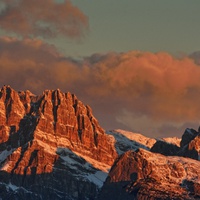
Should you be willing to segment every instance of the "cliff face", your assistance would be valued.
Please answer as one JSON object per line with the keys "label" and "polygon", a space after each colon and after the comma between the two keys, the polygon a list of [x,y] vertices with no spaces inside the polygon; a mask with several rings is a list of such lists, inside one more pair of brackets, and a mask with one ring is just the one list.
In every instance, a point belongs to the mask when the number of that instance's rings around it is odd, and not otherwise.
{"label": "cliff face", "polygon": [[85,106],[75,95],[68,93],[62,93],[59,89],[55,90],[45,90],[42,95],[37,96],[28,91],[17,92],[8,86],[4,86],[0,92],[0,199],[5,200],[9,199],[22,200],[28,199],[33,200],[40,200],[44,199],[53,200],[93,200],[98,199],[102,200],[113,199],[140,199],[200,199],[200,180],[199,176],[200,142],[200,132],[192,129],[187,129],[180,140],[176,138],[166,138],[161,141],[149,138],[137,133],[133,133],[121,130],[105,131],[100,127],[89,106]]}
{"label": "cliff face", "polygon": [[200,171],[199,166],[199,162],[192,159],[180,157],[166,156],[159,154],[152,153],[144,149],[140,149],[136,151],[128,151],[117,159],[113,166],[103,187],[100,195],[98,199],[125,199],[127,200],[132,199],[136,199],[140,200],[145,199],[189,199],[200,198],[200,179],[199,175]]}
{"label": "cliff face", "polygon": [[[47,90],[40,96],[34,96],[30,91],[21,92],[17,92],[8,86],[4,86],[1,90],[0,95],[0,158],[1,168],[0,172],[1,178],[4,182],[13,184],[18,187],[17,191],[22,187],[28,189],[31,187],[37,188],[34,193],[43,193],[38,191],[46,184],[48,189],[42,195],[46,196],[49,190],[55,188],[65,196],[66,191],[71,190],[69,194],[75,194],[77,200],[80,196],[85,195],[85,200],[89,197],[94,198],[97,192],[98,188],[91,180],[82,187],[74,177],[74,174],[82,174],[75,171],[69,173],[68,168],[64,165],[66,158],[70,150],[70,154],[75,160],[83,157],[83,166],[79,166],[87,175],[90,171],[93,175],[100,170],[105,171],[110,168],[117,156],[113,143],[110,142],[110,138],[99,125],[98,122],[93,115],[90,107],[86,106],[73,95],[69,93],[63,93],[59,90],[51,91]],[[56,187],[56,182],[60,182],[62,172],[65,186],[69,185],[76,186],[63,189],[62,186]],[[80,181],[84,181],[85,177],[80,177]],[[87,167],[87,162],[94,164]],[[77,193],[80,189],[82,192]],[[53,179],[48,183],[51,178]]]}

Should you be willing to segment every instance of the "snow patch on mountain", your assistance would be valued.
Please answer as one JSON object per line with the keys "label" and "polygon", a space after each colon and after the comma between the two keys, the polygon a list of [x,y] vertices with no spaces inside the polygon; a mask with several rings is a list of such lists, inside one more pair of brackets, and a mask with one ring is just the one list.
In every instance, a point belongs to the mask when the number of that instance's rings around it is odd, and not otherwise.
{"label": "snow patch on mountain", "polygon": [[75,153],[79,156],[83,158],[95,168],[101,171],[108,173],[111,167],[111,166],[107,164],[96,160],[91,158],[91,157],[88,156],[80,153],[78,152],[73,152]]}
{"label": "snow patch on mountain", "polygon": [[136,133],[131,132],[118,129],[115,130],[107,131],[107,134],[114,137],[115,141],[115,147],[119,155],[120,155],[129,150],[137,150],[138,148],[142,148],[148,150],[155,144],[156,140],[154,139],[143,136],[142,134]]}
{"label": "snow patch on mountain", "polygon": [[9,182],[10,183],[6,185],[10,188],[10,189],[14,191],[18,189],[19,189],[19,187],[15,185],[13,185],[13,184]]}
{"label": "snow patch on mountain", "polygon": [[107,173],[100,171],[98,171],[94,174],[87,174],[89,175],[85,177],[90,181],[91,182],[92,182],[100,188],[104,185],[103,184],[105,181],[108,175]]}
{"label": "snow patch on mountain", "polygon": [[[102,187],[105,180],[107,178],[108,172],[107,170],[111,168],[108,166],[104,167],[102,163],[98,162],[97,161],[85,156],[85,158],[88,160],[86,161],[81,154],[77,155],[77,153],[73,152],[69,149],[65,148],[58,148],[57,153],[60,157],[62,161],[62,164],[71,169],[74,170],[77,177],[89,181],[93,183],[99,188],[101,188]],[[94,167],[99,165],[102,165],[99,167],[105,171],[100,171],[99,169]]]}
{"label": "snow patch on mountain", "polygon": [[168,138],[163,138],[161,139],[165,141],[165,142],[173,144],[179,147],[180,147],[180,145],[181,139],[176,137],[170,137]]}
{"label": "snow patch on mountain", "polygon": [[0,163],[2,163],[5,159],[6,161],[6,158],[10,155],[11,155],[14,150],[15,149],[11,149],[9,150],[5,150],[0,153]]}

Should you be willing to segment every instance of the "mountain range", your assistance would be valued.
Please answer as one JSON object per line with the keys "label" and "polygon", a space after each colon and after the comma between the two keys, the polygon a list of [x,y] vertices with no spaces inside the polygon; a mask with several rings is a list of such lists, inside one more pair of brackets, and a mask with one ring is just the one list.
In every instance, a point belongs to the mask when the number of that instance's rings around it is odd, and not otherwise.
{"label": "mountain range", "polygon": [[0,199],[5,200],[44,200],[98,200],[117,199],[122,200],[137,199],[141,200],[150,199],[200,199],[200,130],[197,131],[191,128],[187,128],[180,139],[175,137],[158,139],[153,138],[149,138],[139,133],[134,133],[122,130],[113,130],[105,131],[99,124],[97,120],[92,113],[92,109],[88,105],[84,105],[75,95],[68,92],[64,93],[59,90],[46,90],[40,95],[35,95],[28,91],[16,91],[8,85],[1,87],[0,96]]}

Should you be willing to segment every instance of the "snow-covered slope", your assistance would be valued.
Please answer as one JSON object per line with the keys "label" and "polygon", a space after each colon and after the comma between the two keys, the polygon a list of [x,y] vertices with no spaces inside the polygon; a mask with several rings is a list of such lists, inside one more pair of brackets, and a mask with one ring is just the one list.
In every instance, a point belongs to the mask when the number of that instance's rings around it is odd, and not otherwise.
{"label": "snow-covered slope", "polygon": [[[90,182],[94,184],[99,188],[101,188],[102,187],[104,182],[107,177],[108,172],[105,172],[102,170],[96,168],[95,169],[94,164],[96,167],[99,162],[94,160],[94,158],[92,161],[90,157],[88,160],[89,162],[86,161],[81,154],[77,155],[76,153],[71,151],[71,150],[63,148],[59,148],[57,151],[57,153],[60,157],[60,162],[63,166],[64,168],[72,171],[76,177],[77,178],[86,182]],[[109,167],[110,170],[110,166],[106,166]]]}
{"label": "snow-covered slope", "polygon": [[162,138],[162,140],[168,143],[173,144],[179,147],[180,147],[180,145],[181,139],[177,137],[170,137],[166,138]]}
{"label": "snow-covered slope", "polygon": [[150,138],[146,137],[141,134],[123,130],[119,129],[115,130],[107,131],[107,133],[115,138],[115,146],[118,153],[120,155],[125,152],[132,149],[133,150],[135,150],[139,148],[143,148],[148,150],[153,146],[156,141],[155,139]]}

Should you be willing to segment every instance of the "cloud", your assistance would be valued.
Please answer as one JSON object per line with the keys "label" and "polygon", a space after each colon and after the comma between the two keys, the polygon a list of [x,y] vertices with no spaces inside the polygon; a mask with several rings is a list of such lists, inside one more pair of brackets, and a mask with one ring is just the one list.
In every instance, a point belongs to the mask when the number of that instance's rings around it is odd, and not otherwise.
{"label": "cloud", "polygon": [[[200,106],[199,102],[200,96],[200,69],[190,57],[176,58],[164,52],[157,53],[141,52],[133,51],[135,52],[119,53],[121,54],[114,53],[103,55],[96,54],[88,59],[88,62],[91,69],[90,79],[93,84],[87,91],[88,95],[91,96],[95,95],[97,99],[103,99],[108,104],[104,107],[106,112],[112,111],[116,121],[133,130],[143,132],[146,134],[159,136],[160,135],[165,135],[164,130],[169,130],[170,125],[173,130],[178,130],[181,132],[175,134],[181,135],[185,124],[194,124],[198,125],[200,117]],[[104,105],[100,108],[103,109]]]}
{"label": "cloud", "polygon": [[4,30],[13,33],[17,34],[24,37],[36,37],[40,36],[46,38],[46,37],[50,38],[61,35],[66,37],[75,38],[79,38],[84,34],[88,27],[88,19],[77,7],[72,5],[71,1],[67,0],[63,1],[59,3],[54,0],[13,0],[15,1],[7,0],[2,0],[1,5],[2,9],[0,11],[0,27]]}
{"label": "cloud", "polygon": [[[9,84],[15,86],[17,90],[28,89],[38,93],[45,89],[51,88],[55,88],[61,85],[62,87],[62,82],[66,83],[66,80],[70,81],[76,80],[73,76],[71,77],[68,75],[71,73],[75,74],[75,70],[77,73],[77,66],[73,60],[65,58],[60,54],[59,54],[54,46],[47,44],[42,41],[38,39],[28,39],[20,40],[12,38],[6,37],[2,37],[0,40],[0,61],[1,59],[0,68],[1,71],[0,76],[0,85]],[[76,77],[79,78],[78,74]]]}
{"label": "cloud", "polygon": [[69,91],[76,94],[80,100],[92,107],[95,115],[98,119],[103,127],[107,129],[120,128],[136,131],[150,136],[154,136],[158,137],[170,135],[170,130],[173,132],[171,135],[181,135],[187,125],[198,127],[200,116],[200,106],[199,102],[200,96],[200,67],[190,57],[176,58],[166,53],[160,52],[161,53],[138,52],[136,51],[124,53],[120,53],[96,54],[78,61],[64,56],[59,53],[54,46],[45,43],[38,39],[28,39],[20,40],[6,37],[0,38],[0,85],[8,84],[17,90],[22,90],[29,89],[34,93],[39,94],[46,89],[54,89],[59,88],[64,92]]}

